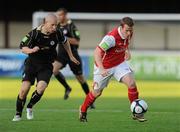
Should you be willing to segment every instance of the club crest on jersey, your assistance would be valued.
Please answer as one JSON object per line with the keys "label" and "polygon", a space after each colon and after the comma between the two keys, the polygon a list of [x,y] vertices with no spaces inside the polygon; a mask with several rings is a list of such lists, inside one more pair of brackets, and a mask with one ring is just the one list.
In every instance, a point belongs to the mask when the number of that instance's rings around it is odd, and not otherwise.
{"label": "club crest on jersey", "polygon": [[68,31],[65,29],[63,31],[64,36],[65,35],[66,35]]}
{"label": "club crest on jersey", "polygon": [[54,41],[51,41],[50,44],[51,45],[53,46],[55,43]]}

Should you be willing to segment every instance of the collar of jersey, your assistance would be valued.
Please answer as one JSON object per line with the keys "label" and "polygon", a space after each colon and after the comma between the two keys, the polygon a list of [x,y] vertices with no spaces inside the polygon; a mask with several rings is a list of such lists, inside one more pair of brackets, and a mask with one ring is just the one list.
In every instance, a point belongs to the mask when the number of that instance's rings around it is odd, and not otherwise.
{"label": "collar of jersey", "polygon": [[121,28],[123,27],[119,26],[118,28],[118,32],[122,39],[125,39],[122,33],[121,32]]}

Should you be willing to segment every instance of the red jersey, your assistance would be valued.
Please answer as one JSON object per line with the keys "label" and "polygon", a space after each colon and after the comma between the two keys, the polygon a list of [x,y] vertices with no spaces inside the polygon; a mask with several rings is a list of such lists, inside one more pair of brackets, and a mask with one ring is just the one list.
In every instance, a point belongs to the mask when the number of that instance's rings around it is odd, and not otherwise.
{"label": "red jersey", "polygon": [[121,63],[125,60],[125,52],[127,49],[129,44],[130,38],[124,39],[120,31],[120,28],[122,27],[117,27],[119,28],[115,28],[105,36],[101,42],[98,46],[101,50],[103,50],[102,58],[103,62],[102,62],[105,69],[111,68]]}

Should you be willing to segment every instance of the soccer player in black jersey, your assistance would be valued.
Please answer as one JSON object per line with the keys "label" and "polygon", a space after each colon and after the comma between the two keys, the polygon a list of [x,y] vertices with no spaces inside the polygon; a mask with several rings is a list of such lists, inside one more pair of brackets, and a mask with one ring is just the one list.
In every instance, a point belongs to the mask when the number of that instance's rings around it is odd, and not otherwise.
{"label": "soccer player in black jersey", "polygon": [[[79,42],[80,40],[80,36],[79,32],[77,28],[71,20],[67,18],[67,11],[65,8],[61,8],[57,10],[56,14],[59,20],[58,28],[62,30],[63,33],[67,38],[70,43],[70,45],[72,52],[74,56],[80,63],[80,65],[77,65],[73,63],[70,59],[62,46],[63,45],[59,45],[58,50],[58,54],[57,58],[53,64],[54,67],[53,72],[54,75],[59,82],[65,87],[65,91],[64,98],[65,100],[68,99],[69,95],[70,91],[71,93],[71,89],[70,87],[67,83],[64,76],[62,74],[59,70],[66,66],[66,64],[69,64],[71,70],[76,77],[77,81],[78,80],[82,87],[86,95],[89,93],[89,88],[87,83],[85,79],[84,78],[82,70],[82,62],[80,57],[78,53]],[[94,108],[94,105],[92,105],[91,108]]]}
{"label": "soccer player in black jersey", "polygon": [[37,82],[36,89],[33,93],[31,98],[28,104],[27,105],[27,119],[33,119],[33,115],[32,108],[41,98],[50,80],[51,76],[53,72],[53,66],[52,64],[57,55],[56,48],[57,44],[62,45],[67,53],[70,59],[73,63],[79,64],[79,63],[72,54],[71,49],[66,37],[65,37],[61,31],[61,30],[57,29],[57,19],[56,15],[52,14],[50,14],[45,17],[44,22],[43,24],[29,32],[22,40],[20,44],[20,47],[23,53],[28,54],[28,56],[25,61],[24,66],[25,64],[22,81],[22,85],[19,92],[16,103],[16,113],[12,121],[20,121],[21,119],[23,108],[25,104],[26,100],[26,97],[30,89],[31,85],[33,85],[36,78]]}

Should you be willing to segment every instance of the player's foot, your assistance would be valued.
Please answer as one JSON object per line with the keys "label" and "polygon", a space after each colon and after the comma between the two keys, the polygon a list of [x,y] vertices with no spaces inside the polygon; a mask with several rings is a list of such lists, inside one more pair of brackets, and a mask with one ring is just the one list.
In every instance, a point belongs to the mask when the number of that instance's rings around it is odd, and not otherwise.
{"label": "player's foot", "polygon": [[13,119],[11,120],[15,122],[16,121],[21,121],[21,116],[19,115],[15,115]]}
{"label": "player's foot", "polygon": [[28,120],[32,120],[34,118],[32,108],[27,108],[26,110],[27,114],[27,118]]}
{"label": "player's foot", "polygon": [[91,104],[89,108],[91,109],[95,109],[96,108],[94,104]]}
{"label": "player's foot", "polygon": [[144,114],[133,114],[132,118],[135,120],[138,120],[140,122],[144,122],[148,120],[144,118]]}
{"label": "player's foot", "polygon": [[71,88],[67,89],[66,88],[64,96],[64,100],[67,100],[69,97],[69,95],[72,90]]}
{"label": "player's foot", "polygon": [[86,118],[87,114],[86,112],[82,112],[81,110],[81,106],[80,105],[79,112],[79,118],[80,122],[87,122],[87,116]]}

